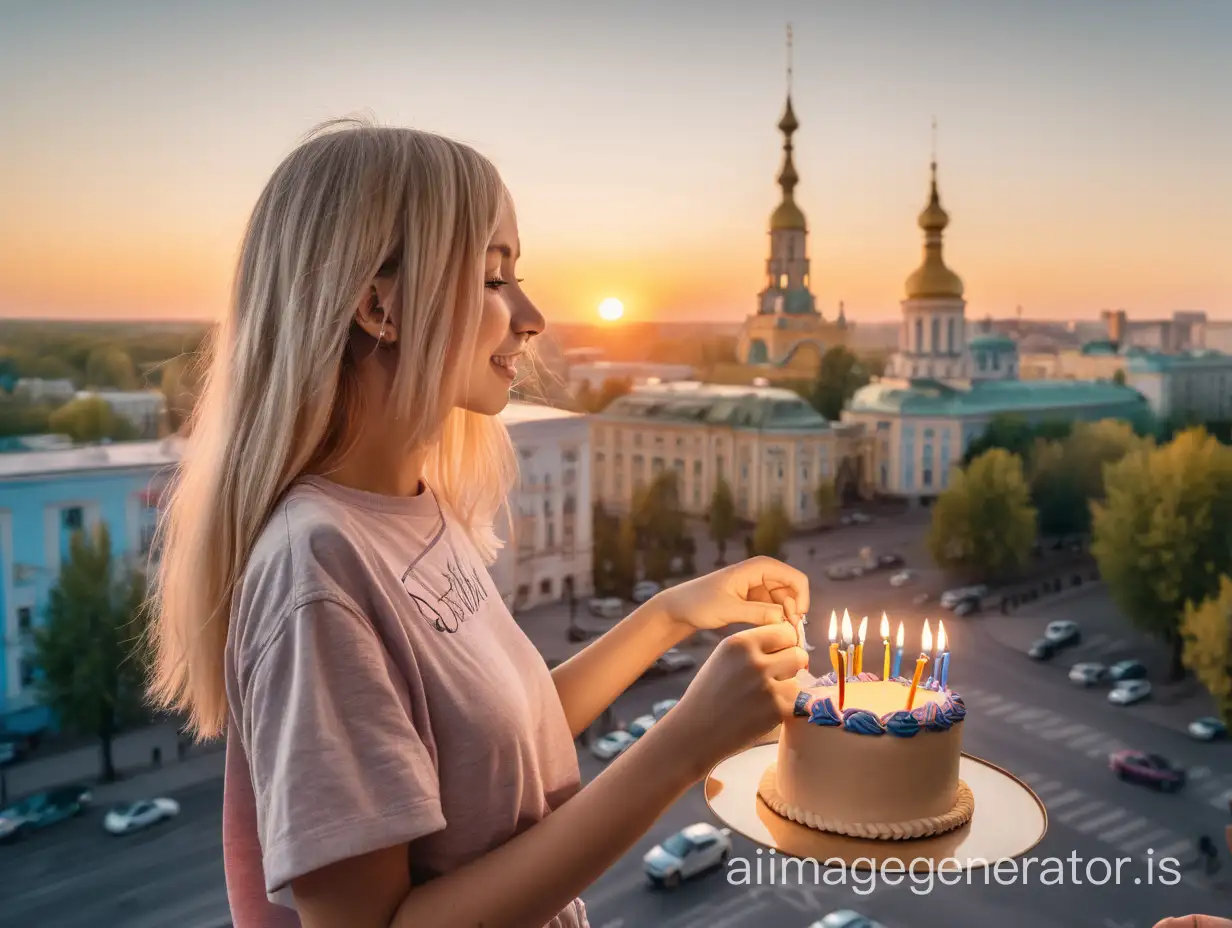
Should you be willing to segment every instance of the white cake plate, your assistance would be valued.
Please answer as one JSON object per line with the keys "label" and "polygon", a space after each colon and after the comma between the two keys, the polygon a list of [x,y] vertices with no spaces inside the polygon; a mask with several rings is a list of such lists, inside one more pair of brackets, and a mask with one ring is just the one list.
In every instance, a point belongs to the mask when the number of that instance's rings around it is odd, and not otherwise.
{"label": "white cake plate", "polygon": [[969,786],[975,797],[974,815],[968,824],[945,834],[916,839],[895,841],[856,838],[819,831],[779,816],[763,802],[756,791],[764,771],[777,760],[778,741],[765,740],[723,760],[712,769],[705,782],[705,799],[712,813],[734,831],[759,844],[791,857],[815,859],[819,864],[854,869],[880,868],[887,861],[889,871],[911,868],[915,871],[964,869],[995,865],[997,860],[1021,857],[1037,845],[1047,832],[1047,812],[1042,802],[1026,784],[997,766],[964,753],[961,757],[959,775]]}

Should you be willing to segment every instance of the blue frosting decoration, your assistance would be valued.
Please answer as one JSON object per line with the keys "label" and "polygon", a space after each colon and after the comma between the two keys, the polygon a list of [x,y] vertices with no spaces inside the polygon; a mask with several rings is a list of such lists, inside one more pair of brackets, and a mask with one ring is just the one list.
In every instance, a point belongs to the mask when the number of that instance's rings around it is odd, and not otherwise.
{"label": "blue frosting decoration", "polygon": [[837,675],[832,671],[817,679],[817,685],[822,686],[835,686],[837,683]]}
{"label": "blue frosting decoration", "polygon": [[930,727],[937,715],[937,704],[930,702],[921,705],[911,710],[912,714],[923,727]]}
{"label": "blue frosting decoration", "polygon": [[793,715],[803,717],[808,717],[810,713],[809,710],[810,695],[805,691],[800,691],[797,696],[794,704]]}
{"label": "blue frosting decoration", "polygon": [[868,710],[852,708],[843,711],[843,724],[845,729],[858,734],[873,735],[883,735],[886,730],[881,721],[875,714]]}
{"label": "blue frosting decoration", "polygon": [[898,710],[887,714],[882,718],[882,722],[889,733],[901,737],[911,737],[917,734],[921,726],[912,713],[905,710]]}
{"label": "blue frosting decoration", "polygon": [[966,714],[965,704],[962,699],[958,694],[950,694],[949,701],[949,713],[950,717],[954,723],[960,722],[965,719]]}
{"label": "blue frosting decoration", "polygon": [[837,712],[831,699],[827,696],[812,703],[808,721],[813,724],[830,727],[837,726],[843,721]]}

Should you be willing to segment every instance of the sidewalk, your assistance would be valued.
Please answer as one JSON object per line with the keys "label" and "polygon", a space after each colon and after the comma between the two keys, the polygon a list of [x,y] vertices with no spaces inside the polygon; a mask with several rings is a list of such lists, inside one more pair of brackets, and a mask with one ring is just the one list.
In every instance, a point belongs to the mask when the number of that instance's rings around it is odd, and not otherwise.
{"label": "sidewalk", "polygon": [[1065,649],[1042,667],[1059,675],[1067,673],[1074,663],[1089,661],[1110,665],[1124,659],[1140,660],[1147,668],[1152,690],[1150,697],[1133,707],[1134,714],[1159,726],[1182,732],[1195,717],[1215,714],[1209,695],[1190,676],[1176,683],[1165,683],[1169,654],[1161,642],[1134,629],[1112,601],[1102,580],[1064,589],[1021,604],[1005,616],[992,604],[980,614],[980,628],[996,643],[1015,652],[1026,662],[1026,651],[1034,641],[1042,637],[1046,626],[1051,620],[1068,619],[1079,622],[1083,637],[1079,644]]}
{"label": "sidewalk", "polygon": [[145,798],[162,797],[213,780],[221,779],[224,771],[225,751],[221,746],[212,746],[199,749],[183,761],[172,761],[158,768],[151,768],[109,784],[100,785],[92,789],[93,800],[99,807]]}

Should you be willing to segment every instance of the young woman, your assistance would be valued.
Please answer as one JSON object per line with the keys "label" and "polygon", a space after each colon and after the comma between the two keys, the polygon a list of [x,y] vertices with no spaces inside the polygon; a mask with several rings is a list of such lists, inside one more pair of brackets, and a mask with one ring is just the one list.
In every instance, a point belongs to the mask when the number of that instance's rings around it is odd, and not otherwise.
{"label": "young woman", "polygon": [[[211,369],[167,518],[157,603],[155,696],[187,712],[199,736],[228,735],[223,817],[225,866],[235,928],[337,928],[586,925],[579,893],[637,840],[667,807],[716,761],[771,729],[791,708],[794,675],[807,664],[794,627],[810,596],[804,575],[771,559],[755,559],[663,592],[552,673],[503,605],[485,568],[496,550],[493,523],[516,473],[509,439],[498,418],[529,342],[545,325],[514,275],[521,248],[511,202],[493,166],[466,146],[423,132],[342,123],[309,139],[278,167],[257,202],[244,238],[230,313],[218,331]],[[573,740],[663,652],[695,631],[732,623],[754,626],[723,640],[667,717],[582,790]]]}

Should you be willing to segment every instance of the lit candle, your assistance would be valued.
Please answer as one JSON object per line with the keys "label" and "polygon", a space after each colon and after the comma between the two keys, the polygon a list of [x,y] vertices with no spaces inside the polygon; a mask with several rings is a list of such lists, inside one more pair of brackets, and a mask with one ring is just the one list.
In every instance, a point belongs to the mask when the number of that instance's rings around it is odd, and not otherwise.
{"label": "lit candle", "polygon": [[846,673],[850,674],[853,670],[854,666],[854,650],[852,625],[848,611],[845,609],[842,621],[842,649],[846,651],[846,661],[845,665]]}
{"label": "lit candle", "polygon": [[904,623],[900,621],[896,637],[896,642],[894,660],[891,677],[896,679],[900,676],[904,644]]}
{"label": "lit candle", "polygon": [[837,641],[838,631],[838,621],[836,612],[832,611],[828,637],[829,641],[829,653],[832,669],[837,677],[839,673],[838,652],[838,645]]}
{"label": "lit candle", "polygon": [[948,648],[948,642],[944,628],[943,621],[939,620],[938,637],[937,645],[939,653],[940,666],[934,671],[938,681],[939,689],[944,692],[948,681],[948,671],[950,656]]}
{"label": "lit candle", "polygon": [[921,652],[917,660],[916,665],[906,704],[907,712],[912,709],[915,697],[923,672],[929,661],[929,653],[933,648],[932,636],[927,619],[923,627]]}
{"label": "lit candle", "polygon": [[860,675],[863,671],[863,656],[868,624],[868,618],[866,615],[861,621],[855,646],[855,656],[854,675]]}
{"label": "lit candle", "polygon": [[[930,656],[929,674],[927,678],[926,687],[931,687],[934,681],[939,681],[938,640],[934,640]],[[927,619],[924,627],[928,626]]]}
{"label": "lit candle", "polygon": [[843,711],[845,700],[846,657],[846,653],[839,650],[838,655],[839,671],[837,674],[839,711]]}
{"label": "lit candle", "polygon": [[883,680],[888,680],[890,677],[890,656],[889,625],[888,618],[884,612],[880,625],[880,633],[883,643]]}

